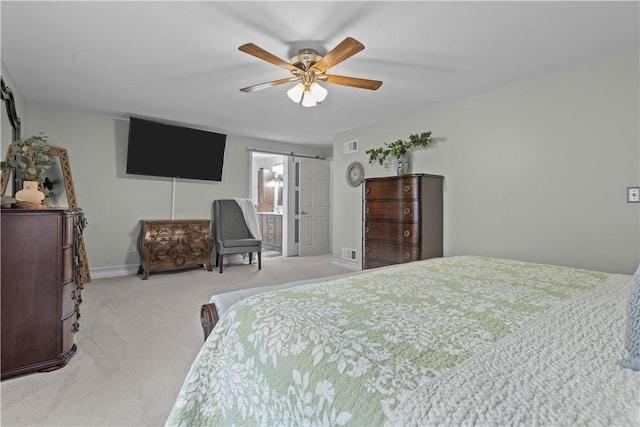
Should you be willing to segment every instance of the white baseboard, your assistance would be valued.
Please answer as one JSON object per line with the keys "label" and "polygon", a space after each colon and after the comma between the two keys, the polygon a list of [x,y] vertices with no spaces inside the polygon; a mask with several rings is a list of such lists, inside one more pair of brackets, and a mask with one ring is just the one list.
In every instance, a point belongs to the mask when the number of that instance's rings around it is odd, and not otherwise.
{"label": "white baseboard", "polygon": [[130,275],[136,275],[139,267],[138,263],[131,265],[125,265],[106,267],[102,267],[94,268],[90,269],[90,274],[92,279],[97,279]]}
{"label": "white baseboard", "polygon": [[331,264],[340,266],[354,270],[362,270],[362,266],[358,263],[351,262],[340,258],[332,258]]}

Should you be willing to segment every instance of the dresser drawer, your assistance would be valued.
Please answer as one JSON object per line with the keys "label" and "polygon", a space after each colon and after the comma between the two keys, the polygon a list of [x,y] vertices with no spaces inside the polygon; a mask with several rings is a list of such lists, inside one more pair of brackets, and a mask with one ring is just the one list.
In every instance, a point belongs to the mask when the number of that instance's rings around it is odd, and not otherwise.
{"label": "dresser drawer", "polygon": [[395,265],[397,263],[390,262],[371,259],[366,259],[365,257],[364,265],[364,269],[369,269],[383,267],[391,265]]}
{"label": "dresser drawer", "polygon": [[197,238],[205,240],[211,233],[210,226],[210,222],[195,222],[184,226],[177,229],[175,232],[176,237],[179,238],[181,233],[183,234],[184,238],[192,240]]}
{"label": "dresser drawer", "polygon": [[381,261],[378,259],[371,259],[365,258],[364,263],[364,267],[362,267],[366,270],[370,268],[386,267],[387,266],[392,265],[396,265],[397,263],[398,262]]}
{"label": "dresser drawer", "polygon": [[366,241],[364,250],[367,260],[372,259],[387,261],[391,263],[401,263],[419,260],[420,258],[420,247],[414,246],[410,246],[393,243]]}
{"label": "dresser drawer", "polygon": [[365,221],[364,232],[366,241],[373,240],[383,240],[406,244],[412,244],[416,245],[420,243],[420,225],[415,223],[405,223],[378,221]]}
{"label": "dresser drawer", "polygon": [[62,332],[61,330],[62,338],[62,342],[61,353],[65,353],[71,349],[73,345],[74,341],[74,335],[78,330],[78,324],[76,320],[76,316],[74,315],[66,319],[61,322]]}
{"label": "dresser drawer", "polygon": [[366,200],[364,204],[364,216],[366,220],[383,220],[405,222],[419,222],[421,217],[420,212],[420,202],[416,200],[398,201],[374,201]]}
{"label": "dresser drawer", "polygon": [[73,272],[74,274],[74,270],[73,247],[67,247],[62,249],[62,284],[72,281],[74,277]]}
{"label": "dresser drawer", "polygon": [[208,233],[202,233],[188,232],[190,233],[184,233],[182,241],[186,244],[190,245],[203,246],[201,247],[207,246],[209,235]]}
{"label": "dresser drawer", "polygon": [[62,308],[61,319],[64,319],[70,316],[75,310],[75,306],[78,301],[78,286],[72,282],[67,284],[62,287]]}
{"label": "dresser drawer", "polygon": [[66,216],[66,214],[63,218],[62,231],[63,229],[63,237],[62,246],[66,246],[74,244],[75,230],[75,223],[76,219],[75,216]]}
{"label": "dresser drawer", "polygon": [[176,236],[165,232],[154,232],[154,230],[151,230],[150,235],[150,241],[148,246],[154,250],[167,250],[176,244]]}
{"label": "dresser drawer", "polygon": [[372,180],[365,183],[364,192],[366,200],[381,199],[412,199],[419,198],[420,192],[420,182],[418,177],[403,177],[401,178],[397,178],[385,180]]}

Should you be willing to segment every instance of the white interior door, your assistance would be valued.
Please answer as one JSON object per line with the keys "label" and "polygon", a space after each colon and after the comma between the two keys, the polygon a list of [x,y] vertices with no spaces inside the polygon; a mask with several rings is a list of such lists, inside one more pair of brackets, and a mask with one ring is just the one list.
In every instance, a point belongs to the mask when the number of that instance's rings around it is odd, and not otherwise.
{"label": "white interior door", "polygon": [[330,168],[329,161],[309,158],[300,158],[300,191],[299,214],[299,256],[308,256],[329,253],[330,210],[329,205],[330,181]]}

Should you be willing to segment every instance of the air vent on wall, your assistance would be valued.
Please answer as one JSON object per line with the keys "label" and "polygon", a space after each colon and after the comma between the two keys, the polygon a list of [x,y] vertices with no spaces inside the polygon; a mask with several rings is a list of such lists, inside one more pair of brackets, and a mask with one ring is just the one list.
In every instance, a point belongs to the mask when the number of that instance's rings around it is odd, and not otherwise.
{"label": "air vent on wall", "polygon": [[344,248],[343,246],[342,251],[342,258],[347,260],[356,261],[357,259],[357,251],[354,249],[348,248]]}
{"label": "air vent on wall", "polygon": [[343,145],[343,154],[353,153],[358,151],[358,140],[354,140],[352,141],[344,142]]}

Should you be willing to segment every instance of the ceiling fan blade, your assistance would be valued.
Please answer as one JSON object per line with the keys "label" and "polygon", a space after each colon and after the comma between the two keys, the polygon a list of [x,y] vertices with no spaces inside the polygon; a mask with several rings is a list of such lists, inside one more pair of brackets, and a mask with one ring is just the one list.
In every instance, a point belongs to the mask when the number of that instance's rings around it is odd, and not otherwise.
{"label": "ceiling fan blade", "polygon": [[240,89],[240,91],[249,93],[275,86],[291,82],[299,81],[301,77],[291,77],[268,82],[263,83],[247,87]]}
{"label": "ceiling fan blade", "polygon": [[263,49],[252,43],[248,43],[243,45],[238,48],[241,51],[258,58],[290,71],[301,71],[300,69],[276,56]]}
{"label": "ceiling fan blade", "polygon": [[364,49],[364,45],[358,41],[350,37],[347,37],[332,50],[325,55],[316,63],[311,68],[311,70],[317,70],[321,73],[340,63]]}
{"label": "ceiling fan blade", "polygon": [[372,90],[376,90],[382,85],[382,81],[371,80],[365,79],[334,75],[329,75],[325,74],[325,75],[318,76],[318,80],[321,80],[329,83],[341,85]]}

